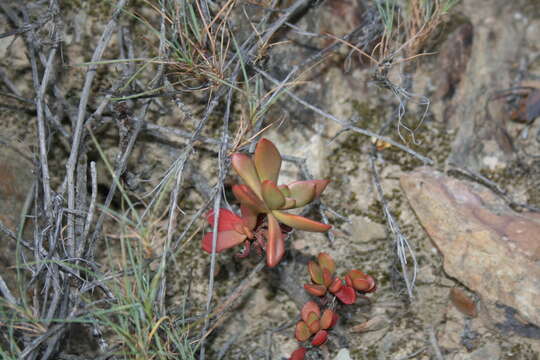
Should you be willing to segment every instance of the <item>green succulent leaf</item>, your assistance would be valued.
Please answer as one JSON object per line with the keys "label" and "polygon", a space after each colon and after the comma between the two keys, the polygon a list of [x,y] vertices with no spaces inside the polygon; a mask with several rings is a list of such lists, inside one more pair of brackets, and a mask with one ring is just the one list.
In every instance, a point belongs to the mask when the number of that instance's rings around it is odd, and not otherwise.
{"label": "green succulent leaf", "polygon": [[262,197],[261,192],[261,183],[255,166],[253,161],[248,155],[240,153],[236,153],[232,155],[232,165],[235,170],[245,183],[247,185],[260,197]]}
{"label": "green succulent leaf", "polygon": [[311,337],[311,333],[308,326],[307,325],[304,321],[301,321],[297,323],[295,331],[295,336],[298,341],[302,342],[307,340]]}
{"label": "green succulent leaf", "polygon": [[311,312],[315,312],[319,317],[321,313],[320,309],[316,302],[312,301],[307,301],[304,305],[301,310],[301,318],[306,322],[307,322],[308,316]]}
{"label": "green succulent leaf", "polygon": [[291,194],[290,190],[287,185],[279,185],[278,187],[282,193],[285,197],[290,197],[291,195]]}
{"label": "green succulent leaf", "polygon": [[323,273],[321,268],[317,263],[313,261],[309,261],[308,264],[308,270],[310,274],[311,278],[314,283],[319,285],[323,285],[324,283]]}
{"label": "green succulent leaf", "polygon": [[289,197],[286,197],[285,199],[285,203],[281,208],[281,210],[285,210],[289,209],[297,207],[296,206],[296,201],[293,199]]}
{"label": "green succulent leaf", "polygon": [[243,184],[237,185],[232,186],[233,193],[238,200],[241,204],[246,206],[258,213],[267,213],[269,210],[263,202],[253,191],[248,185]]}
{"label": "green succulent leaf", "polygon": [[262,195],[265,202],[268,207],[273,210],[276,209],[280,209],[284,206],[286,202],[285,198],[277,186],[273,181],[269,180],[264,180],[262,183]]}
{"label": "green succulent leaf", "polygon": [[285,250],[285,246],[280,226],[278,222],[275,217],[268,213],[268,225],[267,246],[266,248],[267,264],[269,267],[273,267],[277,265],[281,260],[284,254]]}
{"label": "green succulent leaf", "polygon": [[270,180],[277,184],[282,160],[280,153],[272,142],[264,138],[258,142],[255,152],[254,157],[255,166],[259,175],[260,181]]}
{"label": "green succulent leaf", "polygon": [[313,201],[315,197],[316,191],[315,184],[305,181],[299,181],[289,184],[288,186],[291,194],[290,197],[296,200],[296,207],[301,207],[306,205]]}
{"label": "green succulent leaf", "polygon": [[301,216],[297,215],[290,214],[279,211],[273,211],[272,214],[281,222],[293,228],[300,230],[315,232],[324,232],[330,229],[331,227],[330,225],[324,224]]}
{"label": "green succulent leaf", "polygon": [[327,253],[321,252],[318,256],[318,262],[321,268],[323,269],[327,269],[331,273],[329,274],[334,274],[336,267],[335,263],[332,257]]}

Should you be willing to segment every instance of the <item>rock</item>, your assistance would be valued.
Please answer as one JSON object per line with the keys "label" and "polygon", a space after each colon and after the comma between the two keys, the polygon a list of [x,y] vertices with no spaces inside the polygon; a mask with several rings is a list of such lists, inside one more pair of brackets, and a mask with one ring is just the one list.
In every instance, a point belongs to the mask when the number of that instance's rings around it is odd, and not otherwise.
{"label": "rock", "polygon": [[489,343],[469,354],[460,354],[452,359],[457,360],[487,360],[485,359],[494,360],[499,360],[501,357],[501,349],[499,345],[495,343]]}
{"label": "rock", "polygon": [[515,213],[489,190],[478,185],[448,177],[440,172],[427,168],[423,168],[401,176],[401,184],[411,205],[423,226],[444,257],[444,270],[451,276],[457,279],[481,296],[485,300],[504,304],[518,310],[526,320],[536,325],[540,325],[540,248],[540,215],[531,213]]}

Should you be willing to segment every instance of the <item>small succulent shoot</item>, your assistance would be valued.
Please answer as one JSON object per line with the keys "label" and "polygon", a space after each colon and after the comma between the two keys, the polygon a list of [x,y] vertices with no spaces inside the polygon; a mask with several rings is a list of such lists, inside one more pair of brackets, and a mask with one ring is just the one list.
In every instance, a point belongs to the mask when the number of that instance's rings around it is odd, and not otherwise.
{"label": "small succulent shoot", "polygon": [[295,229],[316,232],[326,232],[331,226],[297,215],[287,213],[282,211],[304,206],[315,200],[324,190],[328,184],[329,180],[317,180],[297,181],[287,185],[278,185],[278,181],[282,160],[280,153],[272,142],[263,138],[258,142],[253,157],[240,153],[232,154],[232,165],[245,184],[233,186],[233,193],[239,202],[256,214],[266,214],[268,226],[266,252],[268,266],[273,267],[277,265],[283,257],[285,248],[284,239],[279,222]]}
{"label": "small succulent shoot", "polygon": [[[314,346],[319,346],[326,342],[328,335],[328,329],[332,328],[337,323],[338,317],[336,313],[330,309],[325,309],[322,315],[319,306],[313,301],[308,301],[303,307],[301,311],[301,318],[302,320],[297,323],[295,331],[295,336],[298,341],[304,342],[312,338],[311,344]],[[303,359],[300,356],[299,359]]]}
{"label": "small succulent shoot", "polygon": [[320,253],[318,257],[318,262],[310,261],[308,264],[308,270],[313,284],[305,284],[304,287],[306,291],[315,296],[324,296],[329,290],[334,293],[340,290],[342,281],[338,278],[334,278],[335,268],[336,270],[335,262],[329,254],[325,253]]}
{"label": "small succulent shoot", "polygon": [[362,272],[358,270],[351,270],[345,277],[351,280],[349,281],[354,289],[360,292],[365,293],[370,293],[376,291],[376,283],[373,277]]}
{"label": "small succulent shoot", "polygon": [[[326,298],[321,300],[321,303],[334,304],[336,297],[344,305],[350,305],[356,302],[358,292],[362,294],[373,292],[376,290],[376,283],[373,277],[355,269],[348,272],[343,279],[335,276],[336,266],[332,257],[326,253],[320,253],[316,261],[308,261],[308,270],[312,283],[304,285],[305,290],[312,295],[319,297],[330,295],[331,299]],[[335,326],[339,318],[338,314],[333,309],[327,308],[321,314],[321,310],[315,301],[309,301],[301,309],[301,320],[296,324],[295,335],[296,339],[300,342],[304,342],[311,339],[311,345],[315,347],[323,344],[327,341],[329,334],[329,330]],[[301,347],[292,354],[289,360],[303,360],[308,350],[300,350],[307,348]]]}

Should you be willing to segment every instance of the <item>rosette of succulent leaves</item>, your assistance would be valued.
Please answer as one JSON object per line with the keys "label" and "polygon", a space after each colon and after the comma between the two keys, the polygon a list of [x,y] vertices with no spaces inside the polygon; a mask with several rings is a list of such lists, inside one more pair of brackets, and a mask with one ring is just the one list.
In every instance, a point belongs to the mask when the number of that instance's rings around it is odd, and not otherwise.
{"label": "rosette of succulent leaves", "polygon": [[[281,168],[282,158],[276,146],[270,141],[263,138],[258,142],[253,157],[243,153],[236,153],[232,155],[232,166],[245,183],[232,186],[233,194],[240,203],[241,215],[236,214],[226,209],[220,209],[217,239],[215,251],[220,252],[244,243],[244,250],[238,255],[242,257],[249,255],[251,245],[256,247],[259,252],[266,251],[266,259],[268,267],[273,267],[279,264],[285,253],[285,238],[291,227],[300,230],[315,232],[324,232],[330,229],[330,225],[322,223],[297,215],[285,212],[285,210],[299,208],[309,204],[319,197],[330,181],[326,180],[307,180],[297,181],[287,184],[278,185],[278,180]],[[208,253],[212,252],[213,232],[205,234],[201,247]],[[211,210],[206,217],[208,221],[213,228],[215,215]]]}

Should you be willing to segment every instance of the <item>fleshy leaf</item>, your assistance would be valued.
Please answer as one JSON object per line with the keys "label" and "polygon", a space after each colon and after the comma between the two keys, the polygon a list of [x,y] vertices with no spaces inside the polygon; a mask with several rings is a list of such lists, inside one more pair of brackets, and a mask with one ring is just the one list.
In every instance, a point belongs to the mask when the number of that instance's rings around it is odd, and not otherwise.
{"label": "fleshy leaf", "polygon": [[277,265],[281,260],[284,254],[285,250],[285,246],[283,237],[280,226],[278,222],[275,217],[268,213],[268,223],[267,246],[266,248],[267,264],[269,267],[273,267]]}
{"label": "fleshy leaf", "polygon": [[319,316],[321,314],[319,306],[313,301],[307,301],[309,302],[305,303],[301,310],[301,316],[302,320],[307,321],[309,313],[314,312]]}
{"label": "fleshy leaf", "polygon": [[323,285],[324,283],[323,274],[321,268],[317,263],[313,261],[309,261],[308,264],[308,270],[311,277],[311,280],[316,284]]}
{"label": "fleshy leaf", "polygon": [[323,296],[326,294],[327,290],[327,289],[324,285],[308,284],[304,284],[304,287],[307,292],[315,296]]}
{"label": "fleshy leaf", "polygon": [[291,194],[290,197],[296,200],[296,207],[301,207],[313,201],[315,197],[316,191],[315,184],[307,181],[299,181],[289,184],[288,186]]}
{"label": "fleshy leaf", "polygon": [[351,287],[353,286],[351,277],[347,274],[346,276],[345,274],[345,282],[347,286]]}
{"label": "fleshy leaf", "polygon": [[301,321],[297,323],[295,331],[295,336],[298,341],[302,342],[307,340],[311,337],[311,333],[307,325],[304,321]]}
{"label": "fleshy leaf", "polygon": [[270,180],[277,184],[282,160],[280,153],[272,142],[264,138],[263,138],[257,144],[254,156],[254,161],[257,172],[261,181]]}
{"label": "fleshy leaf", "polygon": [[250,187],[244,184],[236,185],[232,186],[233,193],[238,200],[241,204],[252,208],[255,211],[259,213],[264,213],[269,212],[265,205],[262,201],[253,191]]}
{"label": "fleshy leaf", "polygon": [[261,183],[255,166],[253,161],[248,155],[240,153],[236,153],[232,155],[232,165],[235,170],[245,183],[248,186],[261,198]]}
{"label": "fleshy leaf", "polygon": [[297,349],[292,353],[290,358],[288,359],[291,360],[304,360],[307,352],[307,349],[303,347],[301,347]]}
{"label": "fleshy leaf", "polygon": [[[223,231],[232,230],[235,228],[235,224],[242,224],[242,219],[234,213],[226,209],[220,208],[219,211],[218,227],[217,231],[219,232]],[[207,220],[213,230],[214,224],[214,212],[212,209],[207,215]]]}
{"label": "fleshy leaf", "polygon": [[291,195],[291,193],[288,187],[289,186],[282,184],[284,185],[279,185],[278,187],[282,193],[285,197],[290,197]]}
{"label": "fleshy leaf", "polygon": [[343,285],[343,283],[341,279],[339,278],[335,278],[332,283],[329,287],[328,289],[330,292],[335,294],[336,292],[340,290]]}
{"label": "fleshy leaf", "polygon": [[289,187],[294,184],[301,183],[306,183],[313,184],[315,187],[315,194],[314,198],[316,198],[320,196],[330,182],[330,180],[305,180],[301,181],[296,181],[292,183],[288,184]]}
{"label": "fleshy leaf", "polygon": [[325,330],[319,330],[316,334],[312,340],[311,344],[314,346],[319,346],[323,344],[327,341],[328,336],[328,332]]}
{"label": "fleshy leaf", "polygon": [[353,286],[357,290],[366,293],[375,291],[376,285],[374,278],[358,270],[352,270],[347,274],[351,280]]}
{"label": "fleshy leaf", "polygon": [[270,180],[266,180],[262,182],[261,190],[262,188],[262,195],[265,202],[267,206],[271,209],[278,209],[282,208],[285,204],[285,198],[275,183]]}
{"label": "fleshy leaf", "polygon": [[331,227],[330,225],[324,224],[301,216],[297,215],[290,214],[278,211],[274,211],[272,212],[279,221],[293,228],[300,230],[315,232],[324,232],[330,229]]}
{"label": "fleshy leaf", "polygon": [[320,325],[321,329],[327,329],[331,328],[336,324],[338,319],[338,315],[333,311],[330,309],[325,309],[323,313],[320,320]]}
{"label": "fleshy leaf", "polygon": [[[218,253],[229,248],[231,248],[240,244],[246,239],[246,235],[237,232],[233,230],[218,232],[217,240],[216,245],[216,252]],[[210,254],[212,251],[212,242],[213,232],[208,232],[204,237],[202,241],[202,249]]]}
{"label": "fleshy leaf", "polygon": [[327,253],[322,252],[318,256],[318,262],[322,269],[327,269],[331,273],[329,274],[334,274],[336,267],[335,263],[332,257]]}
{"label": "fleshy leaf", "polygon": [[244,204],[241,204],[241,212],[244,223],[251,231],[255,228],[257,219],[257,212],[251,207]]}
{"label": "fleshy leaf", "polygon": [[285,199],[285,203],[281,208],[281,210],[285,210],[289,209],[297,207],[296,206],[296,200],[293,199],[289,197],[286,197]]}
{"label": "fleshy leaf", "polygon": [[311,334],[313,334],[317,332],[321,329],[320,324],[320,320],[317,318],[309,323],[308,322],[308,327]]}
{"label": "fleshy leaf", "polygon": [[349,305],[355,303],[356,299],[357,296],[355,291],[352,287],[346,286],[342,286],[340,290],[339,291],[335,293],[336,297],[344,304]]}
{"label": "fleshy leaf", "polygon": [[325,287],[329,287],[332,284],[333,278],[331,274],[328,270],[329,269],[324,269],[322,270],[323,280],[323,284]]}

